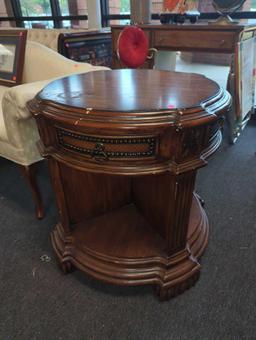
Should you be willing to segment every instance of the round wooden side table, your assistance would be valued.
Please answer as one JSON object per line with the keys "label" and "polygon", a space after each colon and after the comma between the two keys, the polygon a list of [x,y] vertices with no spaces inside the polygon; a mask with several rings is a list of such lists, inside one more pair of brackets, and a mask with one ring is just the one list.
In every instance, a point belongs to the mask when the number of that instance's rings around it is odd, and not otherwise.
{"label": "round wooden side table", "polygon": [[71,76],[51,82],[28,105],[37,120],[41,140],[39,144],[42,154],[49,159],[49,166],[59,211],[60,220],[52,234],[52,244],[64,273],[76,268],[102,281],[124,285],[153,285],[163,301],[183,292],[193,285],[199,277],[200,265],[198,261],[206,247],[208,239],[208,221],[199,198],[194,191],[196,170],[206,165],[206,158],[217,149],[221,141],[220,128],[223,116],[230,106],[231,96],[214,82],[200,75],[151,70],[127,70],[100,71]]}

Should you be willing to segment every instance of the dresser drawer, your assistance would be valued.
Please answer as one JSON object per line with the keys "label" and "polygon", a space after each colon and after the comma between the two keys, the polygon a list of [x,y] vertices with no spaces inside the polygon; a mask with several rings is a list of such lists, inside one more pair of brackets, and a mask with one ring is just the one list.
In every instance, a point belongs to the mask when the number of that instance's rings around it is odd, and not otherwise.
{"label": "dresser drawer", "polygon": [[234,34],[231,32],[193,31],[180,30],[178,31],[156,30],[154,33],[154,47],[168,47],[174,50],[181,50],[215,51],[213,50],[226,52],[234,50],[235,38]]}
{"label": "dresser drawer", "polygon": [[87,135],[72,131],[60,128],[56,129],[59,148],[74,152],[80,155],[98,160],[117,160],[126,159],[133,160],[154,159],[156,155],[156,136],[144,136],[140,137],[134,136],[101,136]]}

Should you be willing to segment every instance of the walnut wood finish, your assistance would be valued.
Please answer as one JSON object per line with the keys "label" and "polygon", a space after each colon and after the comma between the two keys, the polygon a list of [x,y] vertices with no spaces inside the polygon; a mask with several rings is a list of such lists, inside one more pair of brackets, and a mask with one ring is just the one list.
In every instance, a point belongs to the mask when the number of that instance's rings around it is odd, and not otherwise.
{"label": "walnut wood finish", "polygon": [[52,233],[52,243],[62,268],[66,273],[76,268],[106,282],[125,285],[139,285],[150,284],[157,286],[156,291],[162,300],[175,296],[193,285],[199,277],[200,267],[198,261],[206,246],[208,238],[208,221],[199,199],[194,192],[196,170],[206,164],[206,158],[216,150],[221,141],[219,126],[223,115],[230,106],[230,95],[215,83],[200,75],[148,70],[117,70],[113,71],[102,71],[67,77],[53,82],[46,87],[28,105],[37,121],[41,139],[40,145],[41,151],[49,160],[50,170],[60,215],[60,221]]}
{"label": "walnut wood finish", "polygon": [[[255,31],[256,27],[242,22],[242,20],[239,24],[233,25],[228,25],[209,24],[203,21],[196,24],[170,25],[172,24],[164,25],[158,25],[152,24],[138,25],[144,30],[148,37],[150,42],[150,47],[176,51],[189,51],[221,53],[234,53],[236,47],[236,43],[240,41],[243,34]],[[116,50],[118,36],[125,26],[123,25],[112,25],[111,29],[112,33],[113,62],[117,61]]]}
{"label": "walnut wood finish", "polygon": [[25,54],[27,35],[27,30],[18,29],[12,30],[13,29],[7,30],[2,30],[1,28],[0,35],[3,40],[2,44],[11,45],[15,47],[15,56],[11,72],[2,72],[2,66],[0,72],[0,85],[9,86],[15,86],[21,84],[23,71]]}
{"label": "walnut wood finish", "polygon": [[[148,37],[150,48],[155,48],[158,50],[181,51],[217,53],[226,53],[231,55],[231,63],[230,68],[229,83],[228,87],[233,98],[233,106],[227,117],[230,137],[230,142],[234,143],[248,120],[248,116],[249,112],[244,113],[246,116],[244,120],[242,118],[241,100],[240,85],[241,80],[239,76],[239,42],[252,38],[256,35],[256,26],[250,25],[242,21],[238,24],[220,25],[201,21],[196,24],[189,24],[177,25],[173,24],[161,25],[149,24],[140,26]],[[111,27],[112,37],[112,58],[113,62],[112,67],[117,69],[122,67],[117,55],[117,43],[120,32],[124,29],[125,25],[114,25]],[[145,68],[153,68],[152,62],[142,66]]]}

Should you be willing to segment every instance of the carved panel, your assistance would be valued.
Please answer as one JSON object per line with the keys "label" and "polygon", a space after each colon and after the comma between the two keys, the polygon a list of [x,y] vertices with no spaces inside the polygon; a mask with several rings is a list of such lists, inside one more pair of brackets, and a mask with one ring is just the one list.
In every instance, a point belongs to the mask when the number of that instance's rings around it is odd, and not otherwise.
{"label": "carved panel", "polygon": [[184,130],[182,135],[181,137],[181,141],[180,145],[181,147],[180,154],[180,158],[183,159],[188,159],[200,154],[204,147],[204,145],[205,127],[198,127],[196,128],[191,129],[187,130]]}

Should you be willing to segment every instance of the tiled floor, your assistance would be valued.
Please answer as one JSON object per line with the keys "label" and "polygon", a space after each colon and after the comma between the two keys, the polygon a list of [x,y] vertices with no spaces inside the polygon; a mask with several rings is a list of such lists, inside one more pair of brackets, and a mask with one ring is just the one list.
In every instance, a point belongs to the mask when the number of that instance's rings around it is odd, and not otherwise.
{"label": "tiled floor", "polygon": [[211,79],[217,82],[221,87],[226,88],[227,84],[228,76],[230,68],[227,66],[219,66],[211,64],[201,63],[195,63],[187,61],[181,58],[181,54],[178,52],[158,51],[155,58],[155,68],[158,69],[173,71],[174,70],[180,72],[184,72],[197,73],[202,74]]}
{"label": "tiled floor", "polygon": [[226,88],[228,78],[229,70],[230,68],[226,66],[220,66],[208,64],[198,63],[190,63],[183,60],[178,56],[177,55],[176,67],[176,71],[183,72],[189,72],[202,74],[211,79],[215,81],[221,86],[225,88]]}

